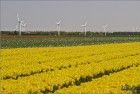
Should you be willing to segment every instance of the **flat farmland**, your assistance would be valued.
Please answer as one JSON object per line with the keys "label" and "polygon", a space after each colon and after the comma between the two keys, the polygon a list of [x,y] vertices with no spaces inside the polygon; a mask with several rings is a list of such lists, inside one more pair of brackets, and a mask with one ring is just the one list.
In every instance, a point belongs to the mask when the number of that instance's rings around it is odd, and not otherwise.
{"label": "flat farmland", "polygon": [[69,46],[86,45],[102,44],[115,43],[132,42],[135,42],[140,41],[140,37],[137,36],[133,37],[135,36],[125,37],[69,37],[59,36],[61,37],[55,36],[2,36],[0,37],[1,39],[1,48],[16,48],[21,47],[19,48],[24,47],[55,47],[60,46],[58,47],[63,46]]}
{"label": "flat farmland", "polygon": [[131,42],[127,43],[113,43],[107,44],[78,46],[62,47],[43,47],[9,48],[5,48],[1,49],[1,62],[0,66],[1,72],[0,79],[1,77],[0,84],[1,82],[0,89],[0,94],[53,94],[51,93],[58,94],[140,94],[140,55],[140,42]]}

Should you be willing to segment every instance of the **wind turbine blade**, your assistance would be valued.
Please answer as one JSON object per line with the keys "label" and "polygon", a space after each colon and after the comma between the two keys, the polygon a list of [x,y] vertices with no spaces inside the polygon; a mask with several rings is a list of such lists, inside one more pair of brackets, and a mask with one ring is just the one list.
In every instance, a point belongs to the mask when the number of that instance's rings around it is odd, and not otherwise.
{"label": "wind turbine blade", "polygon": [[58,25],[61,23],[61,19],[59,22],[56,22],[57,26]]}
{"label": "wind turbine blade", "polygon": [[17,14],[17,20],[20,21],[18,13]]}
{"label": "wind turbine blade", "polygon": [[59,24],[61,23],[61,20],[55,23]]}

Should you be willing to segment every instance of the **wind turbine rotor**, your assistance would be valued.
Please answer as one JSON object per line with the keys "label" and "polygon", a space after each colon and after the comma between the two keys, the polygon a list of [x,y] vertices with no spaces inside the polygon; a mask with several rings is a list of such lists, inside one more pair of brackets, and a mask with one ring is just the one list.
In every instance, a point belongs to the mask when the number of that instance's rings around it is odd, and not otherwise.
{"label": "wind turbine rotor", "polygon": [[21,24],[24,28],[26,25],[23,20],[22,22],[21,20]]}
{"label": "wind turbine rotor", "polygon": [[84,22],[86,23],[80,26],[85,27],[87,26],[87,22]]}

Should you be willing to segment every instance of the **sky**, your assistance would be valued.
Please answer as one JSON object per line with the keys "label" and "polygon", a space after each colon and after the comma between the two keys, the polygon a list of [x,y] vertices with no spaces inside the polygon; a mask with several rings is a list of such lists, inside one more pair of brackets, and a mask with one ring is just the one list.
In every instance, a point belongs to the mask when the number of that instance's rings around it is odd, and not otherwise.
{"label": "sky", "polygon": [[82,0],[75,0],[77,1],[71,0],[52,0],[54,1],[48,0],[43,0],[39,1],[35,0],[2,0],[0,4],[1,9],[0,10],[0,24],[1,30],[14,30],[16,29],[16,25],[18,24],[16,15],[19,14],[20,19],[21,19],[26,23],[26,27],[24,29],[25,31],[32,30],[52,31],[56,30],[56,22],[60,20],[61,20],[61,30],[66,31],[83,31],[83,28],[80,26],[86,22],[87,22],[87,30],[90,31],[102,31],[103,29],[103,25],[109,24],[108,25],[107,30],[108,32],[117,31],[135,31],[135,28],[137,28],[137,31],[140,31],[140,1],[134,0],[135,1],[127,0],[121,0],[117,1],[111,0],[100,0],[102,1],[94,0],[90,0],[86,1]]}

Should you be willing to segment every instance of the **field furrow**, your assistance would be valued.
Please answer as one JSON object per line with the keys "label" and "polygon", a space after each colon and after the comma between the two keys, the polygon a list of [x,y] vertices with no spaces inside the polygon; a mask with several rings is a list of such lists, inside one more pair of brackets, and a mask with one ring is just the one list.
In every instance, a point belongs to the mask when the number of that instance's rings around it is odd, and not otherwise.
{"label": "field furrow", "polygon": [[[136,56],[127,57],[122,59],[118,59],[110,61],[104,61],[101,63],[96,63],[85,65],[78,66],[76,69],[75,67],[73,68],[65,69],[51,72],[38,74],[37,75],[33,75],[28,77],[20,78],[17,80],[13,80],[11,79],[7,80],[3,80],[1,83],[3,87],[1,87],[6,89],[2,92],[14,92],[18,93],[23,92],[26,94],[30,92],[32,93],[37,92],[54,92],[60,88],[69,87],[67,86],[74,85],[79,85],[84,82],[92,81],[92,79],[95,79],[103,76],[104,75],[108,75],[111,73],[112,73],[124,70],[131,67],[140,65],[140,55],[134,55]],[[9,85],[13,85],[13,87],[10,87],[9,86]],[[16,87],[20,87],[19,89]],[[11,89],[12,88],[12,91],[10,91]],[[8,86],[7,85],[8,82]]]}
{"label": "field furrow", "polygon": [[54,93],[57,94],[139,94],[140,92],[140,78],[139,80],[140,74],[140,66],[136,66],[138,67],[133,67],[126,69],[126,70],[115,73],[101,77],[102,78],[92,80],[91,82],[84,83],[79,86],[73,85],[75,86],[71,86],[67,88],[60,89]]}

